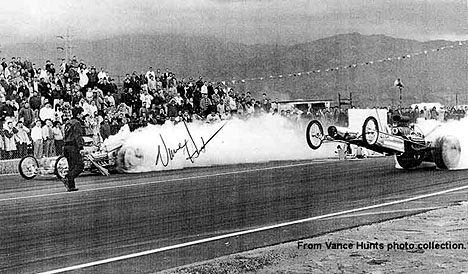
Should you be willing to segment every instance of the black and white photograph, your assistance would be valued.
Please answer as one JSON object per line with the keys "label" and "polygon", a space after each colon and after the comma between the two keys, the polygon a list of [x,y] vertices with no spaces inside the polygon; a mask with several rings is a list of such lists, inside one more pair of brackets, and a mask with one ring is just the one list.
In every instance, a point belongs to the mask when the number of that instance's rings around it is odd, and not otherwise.
{"label": "black and white photograph", "polygon": [[468,273],[468,47],[468,0],[58,0],[19,0],[2,2],[0,10],[0,273],[11,274],[154,274],[261,274],[352,273],[384,274]]}

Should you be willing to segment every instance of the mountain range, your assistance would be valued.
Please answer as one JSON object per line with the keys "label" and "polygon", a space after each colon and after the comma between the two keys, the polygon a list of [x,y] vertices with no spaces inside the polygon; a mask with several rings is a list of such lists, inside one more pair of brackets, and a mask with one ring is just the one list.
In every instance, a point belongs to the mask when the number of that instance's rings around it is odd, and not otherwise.
{"label": "mountain range", "polygon": [[[343,97],[349,97],[352,92],[353,104],[363,107],[397,105],[399,100],[399,91],[393,84],[398,77],[404,84],[402,91],[404,104],[423,102],[440,102],[447,105],[468,104],[468,72],[467,45],[459,46],[454,42],[440,40],[424,42],[413,40],[394,38],[382,35],[362,35],[358,33],[348,33],[294,45],[267,45],[263,44],[249,45],[224,41],[215,37],[170,35],[128,35],[96,40],[81,40],[73,41],[73,54],[86,63],[105,68],[115,78],[120,79],[126,73],[146,71],[150,66],[164,70],[168,68],[175,73],[178,78],[203,76],[208,81],[226,81],[236,90],[240,92],[250,91],[259,99],[262,92],[266,92],[270,98],[287,99],[328,99],[337,100],[339,93]],[[26,43],[3,46],[1,55],[8,58],[14,56],[29,57],[32,61],[42,66],[47,58],[58,64],[57,58],[65,57],[63,51],[58,51],[57,47],[63,46],[58,40],[45,43]],[[298,77],[297,72],[317,71],[321,73],[302,74]],[[264,79],[244,82],[238,80],[264,77]],[[449,45],[456,45],[452,48],[431,51]],[[399,61],[395,58],[389,61],[389,57],[400,57]],[[270,79],[270,75],[283,77]],[[428,54],[413,55],[424,51]],[[324,70],[334,68],[328,72]]]}

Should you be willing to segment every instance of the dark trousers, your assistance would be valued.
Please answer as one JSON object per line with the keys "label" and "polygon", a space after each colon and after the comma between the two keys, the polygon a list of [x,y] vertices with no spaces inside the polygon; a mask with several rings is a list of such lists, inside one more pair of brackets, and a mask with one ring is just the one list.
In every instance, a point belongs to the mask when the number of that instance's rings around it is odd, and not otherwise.
{"label": "dark trousers", "polygon": [[67,177],[69,186],[69,188],[75,188],[75,178],[79,176],[79,174],[83,171],[84,167],[84,163],[78,147],[74,146],[65,145],[63,150],[65,158],[67,159],[68,163],[68,173]]}
{"label": "dark trousers", "polygon": [[55,147],[55,154],[56,156],[60,156],[63,155],[63,142],[64,144],[63,140],[56,140],[54,141]]}
{"label": "dark trousers", "polygon": [[17,143],[17,148],[19,156],[19,158],[21,158],[27,155],[28,155],[27,150],[27,144],[25,143]]}

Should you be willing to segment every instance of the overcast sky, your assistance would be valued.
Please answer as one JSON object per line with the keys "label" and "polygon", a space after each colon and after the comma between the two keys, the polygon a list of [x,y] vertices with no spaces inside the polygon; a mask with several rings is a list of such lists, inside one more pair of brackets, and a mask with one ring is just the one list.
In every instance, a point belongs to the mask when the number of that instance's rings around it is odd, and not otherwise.
{"label": "overcast sky", "polygon": [[0,9],[0,44],[37,39],[55,39],[55,35],[64,34],[68,26],[76,39],[86,39],[105,38],[113,35],[135,33],[175,33],[212,35],[224,40],[247,43],[276,43],[289,44],[314,40],[342,33],[357,32],[364,34],[383,34],[395,37],[415,39],[421,41],[437,39],[458,40],[468,40],[468,0],[298,0],[290,1],[268,0],[104,0],[16,0],[10,1],[2,0],[3,4]]}

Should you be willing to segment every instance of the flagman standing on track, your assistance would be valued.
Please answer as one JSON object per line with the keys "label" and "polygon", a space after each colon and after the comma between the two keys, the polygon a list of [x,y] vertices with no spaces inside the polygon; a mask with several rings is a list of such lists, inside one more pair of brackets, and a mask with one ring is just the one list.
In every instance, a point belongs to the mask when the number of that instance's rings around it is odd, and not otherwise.
{"label": "flagman standing on track", "polygon": [[68,191],[75,191],[79,190],[75,187],[75,179],[84,170],[84,165],[83,158],[81,154],[81,150],[83,150],[83,143],[84,145],[83,136],[82,124],[81,120],[83,113],[83,109],[80,107],[75,107],[72,111],[72,119],[68,120],[65,126],[64,141],[64,147],[63,151],[64,155],[68,162],[69,169],[67,174],[63,181]]}

